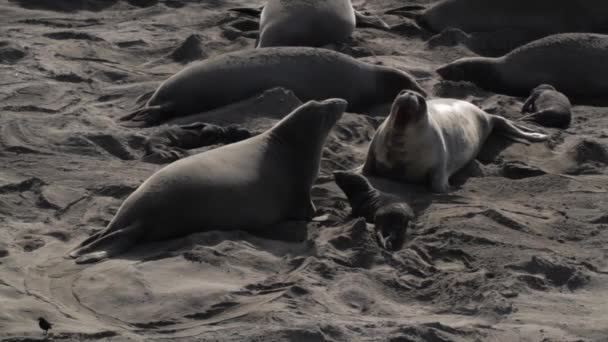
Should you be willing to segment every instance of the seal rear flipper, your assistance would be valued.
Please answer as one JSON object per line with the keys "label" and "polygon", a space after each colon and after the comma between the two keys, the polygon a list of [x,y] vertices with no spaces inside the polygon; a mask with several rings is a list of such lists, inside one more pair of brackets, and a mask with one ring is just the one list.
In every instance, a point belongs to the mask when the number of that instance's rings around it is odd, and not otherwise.
{"label": "seal rear flipper", "polygon": [[520,128],[510,121],[500,116],[492,115],[493,127],[497,132],[512,138],[522,138],[531,142],[539,142],[548,140],[548,135],[538,133],[526,128],[525,130]]}
{"label": "seal rear flipper", "polygon": [[387,14],[398,15],[409,18],[414,19],[418,18],[426,8],[425,6],[417,5],[408,5],[404,6],[392,9],[385,12]]}
{"label": "seal rear flipper", "polygon": [[69,256],[76,259],[76,264],[96,262],[122,253],[130,248],[139,239],[142,234],[142,225],[139,223],[134,223],[122,229],[117,230],[105,235],[101,235],[100,237],[85,245],[72,251]]}
{"label": "seal rear flipper", "polygon": [[356,28],[374,28],[382,30],[390,30],[390,26],[383,20],[380,17],[376,16],[363,14],[362,12],[355,10],[356,22]]}
{"label": "seal rear flipper", "polygon": [[163,114],[165,106],[159,106],[151,106],[142,108],[128,114],[124,116],[119,119],[121,121],[129,121],[122,126],[131,127],[144,127],[159,124],[163,119]]}
{"label": "seal rear flipper", "polygon": [[228,11],[240,13],[253,16],[258,17],[260,16],[263,9],[263,6],[257,8],[247,7],[243,7],[229,8]]}

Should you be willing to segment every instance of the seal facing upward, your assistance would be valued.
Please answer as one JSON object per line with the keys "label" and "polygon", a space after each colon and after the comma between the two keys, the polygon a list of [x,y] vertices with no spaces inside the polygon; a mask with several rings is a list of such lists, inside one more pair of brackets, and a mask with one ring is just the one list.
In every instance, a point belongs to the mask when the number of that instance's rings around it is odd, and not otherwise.
{"label": "seal facing upward", "polygon": [[412,91],[403,90],[394,101],[389,115],[377,130],[370,145],[366,161],[363,167],[363,174],[380,176],[406,182],[419,183],[429,182],[432,190],[436,192],[447,192],[449,188],[449,177],[476,157],[487,137],[495,129],[508,136],[533,141],[544,141],[549,137],[541,133],[525,132],[510,121],[502,117],[489,114],[469,102],[453,99],[436,99],[428,101],[420,94]]}

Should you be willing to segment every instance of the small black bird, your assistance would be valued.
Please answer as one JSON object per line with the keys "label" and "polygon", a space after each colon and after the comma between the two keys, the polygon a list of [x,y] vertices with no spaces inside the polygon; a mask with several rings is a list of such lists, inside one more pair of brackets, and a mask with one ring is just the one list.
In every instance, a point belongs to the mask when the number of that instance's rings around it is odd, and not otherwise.
{"label": "small black bird", "polygon": [[52,325],[45,319],[41,317],[38,318],[38,323],[40,328],[45,331],[45,337],[48,333],[48,330],[52,328]]}

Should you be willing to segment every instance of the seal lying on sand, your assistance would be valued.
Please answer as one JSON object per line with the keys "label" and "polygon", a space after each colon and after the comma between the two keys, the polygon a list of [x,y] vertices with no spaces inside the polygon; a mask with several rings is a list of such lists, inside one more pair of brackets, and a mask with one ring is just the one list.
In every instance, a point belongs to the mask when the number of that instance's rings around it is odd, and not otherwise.
{"label": "seal lying on sand", "polygon": [[321,46],[331,43],[345,40],[354,32],[356,22],[355,13],[350,0],[269,0],[262,10],[260,21],[260,34],[257,47],[288,46]]}
{"label": "seal lying on sand", "polygon": [[260,17],[259,36],[256,46],[261,47],[286,46],[308,46],[317,47],[346,40],[352,34],[356,27],[366,27],[390,30],[390,26],[378,17],[364,14],[354,9],[351,0],[269,0],[265,6],[258,8],[233,8],[229,10]]}
{"label": "seal lying on sand", "polygon": [[368,223],[375,223],[376,238],[380,246],[388,250],[397,250],[401,248],[405,239],[406,232],[410,224],[414,217],[414,213],[407,203],[395,196],[383,193],[374,188],[365,177],[355,172],[343,171],[337,171],[333,173],[337,184],[345,194],[351,206],[353,217],[364,217]]}
{"label": "seal lying on sand", "polygon": [[176,116],[183,116],[209,110],[248,98],[274,87],[281,87],[291,90],[301,101],[341,98],[348,101],[350,111],[361,112],[368,106],[389,101],[402,89],[412,89],[420,92],[424,92],[410,75],[398,69],[364,63],[344,54],[324,49],[301,47],[279,47],[245,50],[219,56],[188,67],[163,82],[144,107],[120,119],[131,120],[140,125],[148,125],[155,124]]}
{"label": "seal lying on sand", "polygon": [[567,95],[583,99],[592,99],[606,96],[608,84],[608,35],[580,33],[568,33],[555,35],[543,38],[522,46],[499,58],[487,58],[481,57],[463,58],[441,67],[437,71],[444,79],[456,81],[471,81],[484,88],[511,95],[525,96],[536,86],[543,83],[550,84]]}
{"label": "seal lying on sand", "polygon": [[527,99],[522,108],[522,113],[531,113],[520,118],[519,120],[532,121],[547,127],[562,128],[566,128],[570,125],[571,119],[571,104],[568,98],[563,94],[556,90],[552,85],[542,84],[532,90],[530,97]]}
{"label": "seal lying on sand", "polygon": [[149,178],[127,198],[105,230],[95,234],[84,241],[69,254],[77,263],[94,262],[123,252],[141,240],[162,240],[182,236],[203,230],[232,230],[236,229],[257,230],[288,220],[309,220],[314,216],[315,209],[310,196],[310,189],[318,174],[321,152],[326,138],[333,126],[341,117],[348,104],[343,99],[331,99],[321,102],[311,101],[299,107],[266,132],[251,138],[179,160],[161,169]]}
{"label": "seal lying on sand", "polygon": [[538,133],[525,132],[510,121],[499,116],[489,114],[469,102],[453,99],[437,99],[428,101],[420,94],[410,91],[402,91],[394,101],[389,115],[376,132],[370,145],[366,161],[363,167],[363,175],[374,175],[402,181],[417,183],[430,181],[430,188],[436,192],[447,192],[449,188],[448,178],[476,157],[486,139],[494,129],[507,136],[526,139],[530,141],[547,141],[548,136]]}
{"label": "seal lying on sand", "polygon": [[393,13],[400,14],[415,18],[420,25],[434,32],[439,32],[449,27],[461,29],[466,32],[494,31],[504,29],[542,32],[547,35],[566,32],[585,32],[608,33],[608,2],[601,0],[581,0],[577,1],[567,0],[497,0],[490,2],[486,0],[443,0],[422,11],[419,6],[409,6],[389,11]]}

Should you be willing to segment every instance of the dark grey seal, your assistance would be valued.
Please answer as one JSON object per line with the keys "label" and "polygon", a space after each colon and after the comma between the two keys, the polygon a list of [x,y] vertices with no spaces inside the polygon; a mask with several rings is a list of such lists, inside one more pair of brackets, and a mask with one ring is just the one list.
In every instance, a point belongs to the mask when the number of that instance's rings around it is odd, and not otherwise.
{"label": "dark grey seal", "polygon": [[151,176],[126,199],[106,229],[93,235],[81,243],[69,254],[77,263],[94,262],[122,253],[143,240],[165,240],[205,230],[232,230],[239,229],[254,231],[288,220],[306,221],[312,219],[315,209],[310,197],[310,189],[318,174],[322,148],[329,132],[342,115],[347,105],[343,99],[331,99],[321,102],[311,101],[300,106],[269,130],[257,136],[182,159],[168,165]]}

